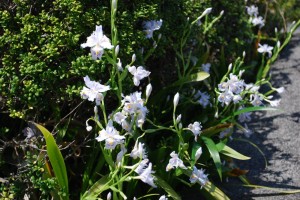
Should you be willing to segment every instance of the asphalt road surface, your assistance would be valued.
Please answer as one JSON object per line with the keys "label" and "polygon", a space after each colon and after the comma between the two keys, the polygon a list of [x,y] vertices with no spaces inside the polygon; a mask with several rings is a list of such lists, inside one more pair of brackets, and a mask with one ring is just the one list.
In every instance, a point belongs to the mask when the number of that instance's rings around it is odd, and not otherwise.
{"label": "asphalt road surface", "polygon": [[[285,92],[280,94],[281,100],[279,111],[257,112],[248,125],[250,129],[254,132],[249,139],[260,148],[265,155],[267,162],[266,168],[264,158],[258,150],[248,143],[232,141],[229,145],[245,155],[250,156],[252,160],[237,162],[241,169],[250,170],[247,176],[252,184],[261,185],[271,187],[281,188],[285,190],[300,190],[300,29],[298,28],[288,46],[284,49],[279,58],[272,66],[271,72],[272,76],[272,82],[274,87],[285,86]],[[300,200],[300,193],[289,195],[284,195],[277,192],[263,189],[253,189],[237,186],[241,183],[235,179],[229,179],[224,188],[225,193],[232,199],[279,200]]]}

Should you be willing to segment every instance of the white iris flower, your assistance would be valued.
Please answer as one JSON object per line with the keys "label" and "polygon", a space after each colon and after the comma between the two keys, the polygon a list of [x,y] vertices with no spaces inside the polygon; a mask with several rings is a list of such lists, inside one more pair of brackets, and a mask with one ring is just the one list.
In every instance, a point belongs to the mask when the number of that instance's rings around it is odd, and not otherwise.
{"label": "white iris flower", "polygon": [[81,45],[82,48],[90,47],[91,49],[92,58],[95,60],[97,59],[101,59],[102,56],[104,52],[104,49],[112,49],[113,47],[111,44],[110,40],[104,35],[102,30],[102,26],[96,26],[96,30],[87,38],[87,42],[82,44]]}
{"label": "white iris flower", "polygon": [[107,91],[111,89],[109,88],[111,87],[103,85],[95,81],[91,81],[89,77],[85,75],[84,80],[86,87],[84,86],[80,93],[82,98],[84,99],[88,99],[90,101],[95,101],[97,105],[100,105],[100,103],[103,99],[103,95],[102,93]]}

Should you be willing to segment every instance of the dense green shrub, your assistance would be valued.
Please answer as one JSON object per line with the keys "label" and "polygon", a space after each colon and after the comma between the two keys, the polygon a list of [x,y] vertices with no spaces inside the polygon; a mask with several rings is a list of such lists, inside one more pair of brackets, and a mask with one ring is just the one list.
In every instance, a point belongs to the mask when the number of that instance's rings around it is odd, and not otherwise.
{"label": "dense green shrub", "polygon": [[[106,80],[108,74],[99,74],[99,69],[88,56],[84,55],[86,51],[79,48],[80,43],[84,42],[84,38],[94,29],[95,24],[103,25],[105,34],[109,35],[111,31],[107,28],[110,22],[109,1],[81,1],[77,0],[67,1],[42,1],[20,0],[1,5],[0,19],[1,27],[0,31],[1,69],[0,75],[1,95],[5,105],[5,109],[9,111],[11,115],[44,122],[51,120],[56,121],[65,115],[80,102],[77,95],[81,85],[82,76],[88,75],[97,79]],[[162,38],[154,56],[148,60],[137,60],[142,64],[150,67],[153,72],[155,83],[159,86],[172,82],[174,75],[168,71],[173,71],[176,60],[176,43],[180,40],[187,18],[194,19],[198,17],[204,9],[210,6],[214,7],[214,12],[217,16],[223,9],[226,14],[225,18],[207,34],[208,44],[211,48],[210,56],[219,52],[224,45],[228,51],[226,55],[232,60],[236,55],[229,55],[237,47],[236,43],[240,43],[249,38],[250,28],[245,25],[244,1],[240,0],[232,7],[230,2],[220,3],[213,1],[195,1],[191,2],[186,0],[172,0],[170,1],[119,1],[117,27],[120,33],[118,37],[120,41],[120,54],[130,60],[133,53],[137,53],[138,59],[142,48],[146,51],[152,48],[153,41],[145,38],[143,30],[143,21],[154,19],[164,19],[164,25],[161,30]],[[107,63],[101,61],[103,68]]]}

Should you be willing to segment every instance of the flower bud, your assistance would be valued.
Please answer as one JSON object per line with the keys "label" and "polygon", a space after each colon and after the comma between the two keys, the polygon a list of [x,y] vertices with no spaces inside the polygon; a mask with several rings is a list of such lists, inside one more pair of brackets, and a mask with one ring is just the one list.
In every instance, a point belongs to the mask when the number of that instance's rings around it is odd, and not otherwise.
{"label": "flower bud", "polygon": [[98,107],[96,106],[94,106],[94,112],[96,116],[98,113]]}
{"label": "flower bud", "polygon": [[136,55],[134,53],[132,56],[132,63],[136,61]]}
{"label": "flower bud", "polygon": [[276,26],[275,28],[275,34],[279,33],[278,32],[278,30]]}
{"label": "flower bud", "polygon": [[92,126],[87,126],[86,129],[89,133],[92,129]]}
{"label": "flower bud", "polygon": [[179,123],[181,121],[182,115],[180,115],[182,114],[178,115],[176,119],[176,123]]}
{"label": "flower bud", "polygon": [[160,40],[162,36],[161,32],[158,36],[158,40]]}
{"label": "flower bud", "polygon": [[107,195],[107,200],[111,200],[111,193],[110,191]]}
{"label": "flower bud", "polygon": [[183,126],[182,123],[179,123],[178,128],[181,129],[182,129]]}
{"label": "flower bud", "polygon": [[230,63],[228,67],[228,71],[231,71],[232,67],[232,63]]}
{"label": "flower bud", "polygon": [[119,46],[118,44],[115,48],[115,55],[117,58],[119,51]]}
{"label": "flower bud", "polygon": [[246,54],[245,50],[244,52],[243,50],[243,56],[245,59]]}
{"label": "flower bud", "polygon": [[279,40],[277,43],[277,47],[280,48],[281,44]]}
{"label": "flower bud", "polygon": [[117,67],[119,71],[123,71],[121,60],[118,58],[118,60]]}
{"label": "flower bud", "polygon": [[283,93],[285,89],[283,88],[285,87],[281,87],[279,88],[273,88],[279,93]]}
{"label": "flower bud", "polygon": [[207,8],[202,14],[203,17],[209,14],[210,12],[211,14],[212,8]]}
{"label": "flower bud", "polygon": [[175,95],[173,100],[174,108],[176,108],[178,104],[179,100],[179,95],[178,91]]}
{"label": "flower bud", "polygon": [[199,159],[202,154],[202,147],[198,148],[198,149],[195,154],[195,162]]}
{"label": "flower bud", "polygon": [[152,91],[152,85],[150,84],[148,84],[146,88],[146,99],[148,99]]}
{"label": "flower bud", "polygon": [[220,13],[220,17],[221,16],[224,14],[224,10],[223,9]]}

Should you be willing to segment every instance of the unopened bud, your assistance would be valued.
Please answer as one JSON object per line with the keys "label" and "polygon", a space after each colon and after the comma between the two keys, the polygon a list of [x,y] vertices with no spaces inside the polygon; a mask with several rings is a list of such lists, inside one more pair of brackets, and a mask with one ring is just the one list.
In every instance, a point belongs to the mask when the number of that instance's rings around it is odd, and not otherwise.
{"label": "unopened bud", "polygon": [[278,31],[277,27],[275,27],[275,28],[275,32],[277,35]]}
{"label": "unopened bud", "polygon": [[182,129],[183,126],[182,123],[179,123],[178,128],[181,129]]}
{"label": "unopened bud", "polygon": [[202,147],[198,148],[198,149],[195,154],[195,162],[199,159],[202,154]]}
{"label": "unopened bud", "polygon": [[136,55],[134,53],[132,56],[132,63],[136,61]]}
{"label": "unopened bud", "polygon": [[181,121],[182,115],[180,115],[182,114],[178,115],[176,119],[176,123],[179,123]]}
{"label": "unopened bud", "polygon": [[96,106],[94,106],[94,112],[96,116],[98,113],[98,107]]}
{"label": "unopened bud", "polygon": [[158,36],[158,40],[160,40],[162,36],[161,32]]}
{"label": "unopened bud", "polygon": [[119,51],[119,46],[118,44],[115,48],[115,55],[117,58]]}
{"label": "unopened bud", "polygon": [[232,63],[230,63],[228,67],[228,71],[231,71],[232,67]]}
{"label": "unopened bud", "polygon": [[152,85],[150,84],[148,84],[146,88],[146,99],[148,99],[152,91]]}
{"label": "unopened bud", "polygon": [[210,12],[211,14],[212,8],[207,8],[202,14],[203,18],[206,14],[207,16]]}
{"label": "unopened bud", "polygon": [[221,17],[224,13],[224,10],[223,9],[220,13]]}
{"label": "unopened bud", "polygon": [[123,71],[121,60],[118,58],[118,60],[117,67],[119,71]]}
{"label": "unopened bud", "polygon": [[157,46],[157,44],[155,40],[153,43],[153,48],[156,48]]}
{"label": "unopened bud", "polygon": [[243,50],[243,56],[245,59],[246,54],[245,50],[244,52]]}
{"label": "unopened bud", "polygon": [[110,191],[107,195],[107,200],[111,200],[111,193]]}
{"label": "unopened bud", "polygon": [[277,47],[280,48],[281,44],[279,40],[277,43]]}
{"label": "unopened bud", "polygon": [[92,129],[92,126],[87,126],[86,129],[89,133]]}
{"label": "unopened bud", "polygon": [[178,91],[175,95],[173,100],[174,108],[176,108],[178,104],[179,100],[179,95]]}

